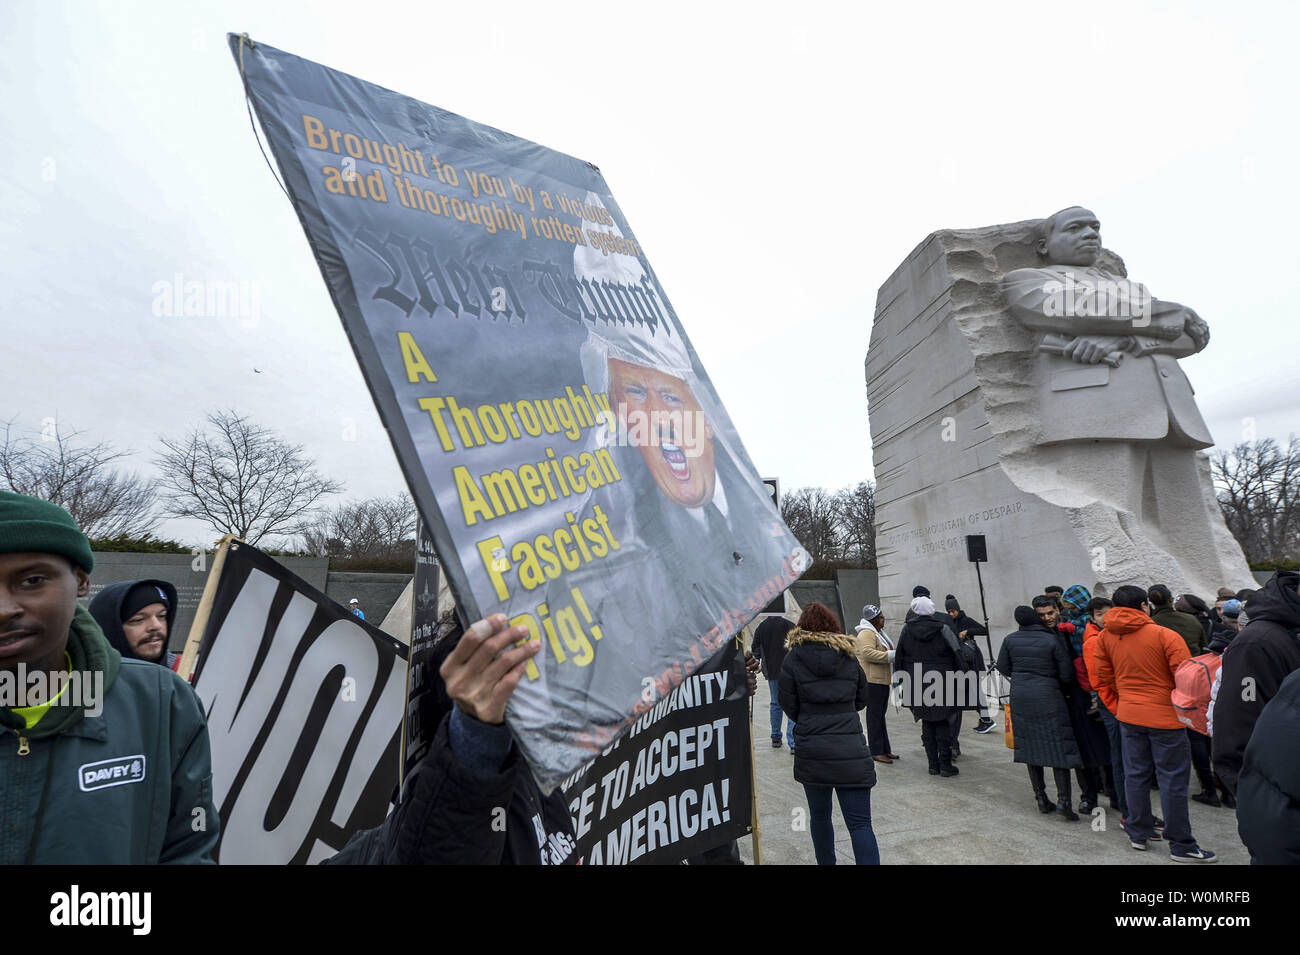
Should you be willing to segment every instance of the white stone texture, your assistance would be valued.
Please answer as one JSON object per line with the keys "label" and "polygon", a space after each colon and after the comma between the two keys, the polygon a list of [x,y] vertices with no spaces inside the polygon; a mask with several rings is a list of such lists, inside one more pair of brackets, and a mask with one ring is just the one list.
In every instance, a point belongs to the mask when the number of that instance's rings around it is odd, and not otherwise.
{"label": "white stone texture", "polygon": [[[882,611],[896,633],[916,583],[928,586],[940,608],[945,594],[954,593],[971,616],[981,616],[975,569],[966,557],[965,535],[985,534],[990,561],[981,567],[994,639],[1014,629],[1012,611],[1051,584],[1080,584],[1109,595],[1119,585],[1161,583],[1211,599],[1219,586],[1253,587],[1253,578],[1215,503],[1206,453],[1134,443],[1074,441],[1050,446],[1053,424],[1038,414],[1042,367],[1036,348],[1040,336],[1014,320],[999,285],[1005,272],[1038,265],[1033,248],[1033,220],[981,229],[936,231],[917,247],[880,289],[866,364],[869,416],[877,490],[877,548]],[[1099,264],[1110,272],[1125,275],[1123,261],[1106,250]],[[1141,515],[1126,503],[1141,498]]]}

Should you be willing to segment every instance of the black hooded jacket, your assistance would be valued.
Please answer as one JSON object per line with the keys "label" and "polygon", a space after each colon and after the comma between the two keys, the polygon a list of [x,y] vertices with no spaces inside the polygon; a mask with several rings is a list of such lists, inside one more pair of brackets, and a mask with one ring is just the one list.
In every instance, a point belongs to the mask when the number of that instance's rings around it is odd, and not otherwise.
{"label": "black hooded jacket", "polygon": [[[175,621],[178,601],[176,588],[170,582],[154,579],[140,579],[109,584],[90,602],[89,610],[113,648],[117,649],[124,659],[143,659],[133,651],[125,635],[122,623],[121,608],[131,590],[140,584],[147,584],[159,589],[164,593],[168,625],[168,646],[175,635],[172,629]],[[156,660],[144,660],[171,668],[178,655],[165,648],[163,654]]]}
{"label": "black hooded jacket", "polygon": [[1254,864],[1300,865],[1300,762],[1295,758],[1300,746],[1300,670],[1284,680],[1277,695],[1264,707],[1245,753],[1237,789],[1237,808],[1238,830]]}
{"label": "black hooded jacket", "polygon": [[1245,608],[1248,621],[1246,626],[1223,652],[1219,688],[1213,703],[1213,767],[1220,778],[1234,793],[1246,748],[1263,708],[1277,694],[1282,683],[1290,673],[1300,668],[1300,593],[1300,571],[1279,571],[1249,599]]}
{"label": "black hooded jacket", "polygon": [[[899,636],[894,661],[894,672],[907,675],[901,686],[903,690],[902,703],[910,708],[915,720],[947,720],[955,710],[946,688],[952,683],[944,674],[958,670],[956,656],[942,632],[948,624],[936,614],[928,617],[915,617],[905,624]],[[927,704],[923,702],[934,697],[934,691],[925,691],[937,679],[937,686],[945,688],[942,704]],[[931,672],[938,676],[926,679]]]}

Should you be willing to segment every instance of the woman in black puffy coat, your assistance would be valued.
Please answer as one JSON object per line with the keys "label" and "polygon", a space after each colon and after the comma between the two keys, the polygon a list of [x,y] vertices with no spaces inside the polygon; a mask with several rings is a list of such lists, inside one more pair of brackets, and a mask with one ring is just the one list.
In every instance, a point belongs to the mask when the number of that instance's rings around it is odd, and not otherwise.
{"label": "woman in black puffy coat", "polygon": [[[1074,680],[1074,667],[1061,641],[1041,623],[1034,608],[1021,606],[1015,609],[1015,619],[1020,629],[1004,638],[997,662],[997,669],[1010,680],[1010,703],[1016,762],[1027,764],[1033,790],[1039,809],[1046,814],[1058,810],[1067,820],[1078,820],[1071,804],[1070,768],[1083,767],[1083,762],[1074,734],[1063,688]],[[1046,795],[1044,769],[1052,766],[1058,797],[1056,804]]]}
{"label": "woman in black puffy coat", "polygon": [[877,780],[858,712],[867,705],[867,679],[854,654],[852,639],[844,634],[835,615],[822,604],[815,603],[806,608],[785,642],[788,650],[779,675],[778,694],[781,707],[794,725],[794,779],[804,785],[810,812],[810,827],[818,865],[836,864],[830,794],[834,791],[849,831],[857,865],[879,864],[879,849],[871,826],[870,790]]}

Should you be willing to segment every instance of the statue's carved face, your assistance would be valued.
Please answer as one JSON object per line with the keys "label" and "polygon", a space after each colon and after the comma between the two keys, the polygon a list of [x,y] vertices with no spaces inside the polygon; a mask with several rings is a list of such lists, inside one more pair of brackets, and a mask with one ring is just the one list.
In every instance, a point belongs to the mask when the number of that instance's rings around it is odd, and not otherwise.
{"label": "statue's carved face", "polygon": [[1051,234],[1038,244],[1038,250],[1051,264],[1089,267],[1095,265],[1101,252],[1100,221],[1090,210],[1076,207],[1058,212]]}

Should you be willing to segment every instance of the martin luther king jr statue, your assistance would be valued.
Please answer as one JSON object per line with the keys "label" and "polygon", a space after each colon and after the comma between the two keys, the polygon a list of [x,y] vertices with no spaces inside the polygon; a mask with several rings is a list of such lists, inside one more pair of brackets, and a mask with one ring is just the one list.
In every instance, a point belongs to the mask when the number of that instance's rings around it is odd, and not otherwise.
{"label": "martin luther king jr statue", "polygon": [[1035,464],[1056,472],[1063,487],[1073,487],[1115,507],[1124,536],[1141,545],[1154,544],[1171,553],[1211,551],[1220,546],[1212,532],[1214,514],[1206,515],[1197,452],[1214,443],[1195,403],[1192,387],[1176,360],[1204,350],[1209,340],[1209,327],[1190,307],[1154,298],[1143,285],[1103,266],[1099,219],[1089,210],[1075,206],[1055,213],[1034,228],[1039,267],[1015,269],[1004,276],[1002,285],[1011,315],[1031,332],[1042,335],[1037,344],[1037,410],[1042,423]]}
{"label": "martin luther king jr statue", "polygon": [[1214,444],[1178,360],[1207,348],[1209,327],[1190,307],[1157,298],[1128,276],[1122,259],[1102,246],[1099,217],[1087,209],[1072,206],[1046,218],[966,230],[943,230],[929,235],[881,287],[866,366],[877,492],[877,547],[885,609],[901,610],[914,582],[946,578],[970,585],[963,535],[987,535],[991,609],[1002,601],[1010,607],[1058,576],[1106,593],[1123,584],[1167,583],[1172,589],[1207,595],[1220,586],[1247,587],[1253,578],[1218,509],[1205,450]]}

